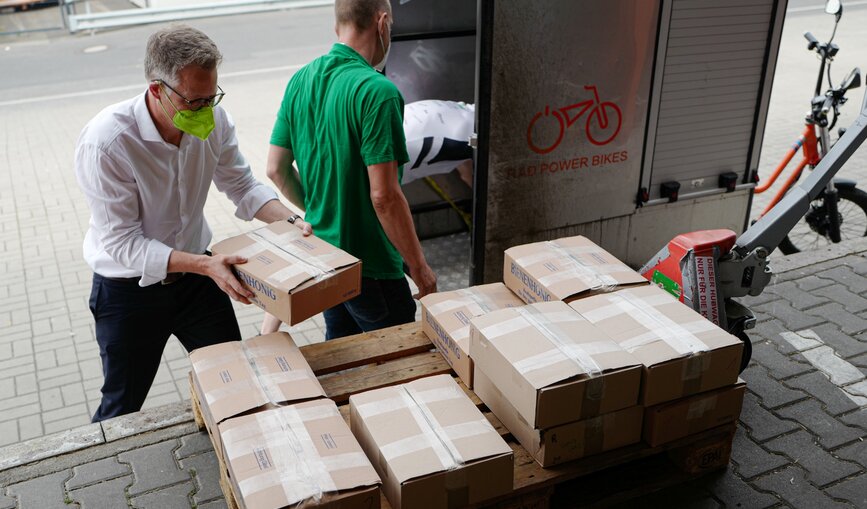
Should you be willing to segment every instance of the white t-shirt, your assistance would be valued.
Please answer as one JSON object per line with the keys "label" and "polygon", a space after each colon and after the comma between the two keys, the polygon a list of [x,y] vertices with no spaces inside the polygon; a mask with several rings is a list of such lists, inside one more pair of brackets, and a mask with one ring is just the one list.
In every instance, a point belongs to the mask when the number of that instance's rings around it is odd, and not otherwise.
{"label": "white t-shirt", "polygon": [[409,161],[404,167],[402,183],[405,184],[414,180],[436,174],[447,173],[463,162],[472,158],[472,149],[468,144],[474,128],[474,105],[461,102],[434,100],[425,100],[406,104],[404,112],[404,125]]}

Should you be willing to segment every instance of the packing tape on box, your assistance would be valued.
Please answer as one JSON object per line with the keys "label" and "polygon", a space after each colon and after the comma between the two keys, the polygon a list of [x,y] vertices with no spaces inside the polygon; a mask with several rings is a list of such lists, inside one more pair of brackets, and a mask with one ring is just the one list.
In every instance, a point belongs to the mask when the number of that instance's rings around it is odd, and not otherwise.
{"label": "packing tape on box", "polygon": [[583,437],[584,441],[583,456],[599,453],[604,449],[605,427],[605,415],[601,415],[584,421],[585,422]]}
{"label": "packing tape on box", "polygon": [[556,258],[565,262],[562,270],[538,278],[539,282],[546,286],[577,278],[584,283],[592,290],[610,291],[619,284],[617,280],[609,274],[624,271],[624,265],[620,263],[605,263],[604,258],[598,257],[599,264],[589,266],[577,256],[598,253],[602,250],[595,246],[561,246],[555,241],[545,241],[548,248],[548,256],[544,258],[539,257],[540,253],[536,253],[514,260],[519,265],[526,266],[532,263],[537,263],[543,260]]}
{"label": "packing tape on box", "polygon": [[266,251],[270,252],[291,264],[273,273],[265,279],[276,284],[282,283],[300,274],[306,274],[318,281],[331,276],[337,271],[327,263],[342,255],[337,251],[316,255],[312,254],[293,245],[294,241],[303,240],[303,233],[297,229],[280,234],[276,233],[265,227],[247,233],[247,237],[255,242],[240,250],[235,254],[248,258],[252,258]]}
{"label": "packing tape on box", "polygon": [[[692,355],[709,350],[708,346],[694,334],[716,328],[714,324],[702,318],[686,324],[679,324],[661,313],[656,311],[653,304],[656,300],[636,297],[626,292],[618,292],[605,296],[609,303],[601,309],[580,313],[591,322],[596,323],[605,318],[611,318],[623,314],[627,314],[644,326],[647,331],[620,342],[621,346],[630,353],[645,345],[658,341],[664,342],[680,355]],[[666,295],[661,295],[668,299],[666,303],[674,302]]]}
{"label": "packing tape on box", "polygon": [[[527,267],[537,263],[549,260],[557,256],[552,254],[550,250],[543,249],[521,257],[514,258],[514,262],[519,265]],[[597,252],[601,249],[596,246],[562,246],[553,241],[545,241],[546,246],[555,246],[568,253],[574,256]]]}
{"label": "packing tape on box", "polygon": [[475,421],[460,423],[449,426],[441,426],[429,408],[429,403],[454,399],[462,399],[467,397],[458,386],[442,387],[424,391],[419,391],[405,385],[395,387],[396,396],[358,405],[355,409],[363,420],[389,412],[408,409],[421,433],[385,445],[380,448],[381,455],[387,461],[423,450],[431,449],[437,457],[445,470],[453,470],[461,467],[464,463],[462,456],[454,443],[455,440],[497,432],[485,418]]}
{"label": "packing tape on box", "polygon": [[230,463],[253,453],[261,471],[252,477],[237,480],[242,497],[251,495],[280,485],[290,506],[305,500],[320,501],[323,493],[338,491],[330,473],[339,470],[369,466],[369,461],[362,451],[321,457],[305,425],[305,421],[336,417],[342,419],[334,405],[317,405],[305,408],[285,407],[255,414],[255,424],[248,424],[227,430],[222,433],[225,452]]}
{"label": "packing tape on box", "polygon": [[[285,404],[279,385],[304,380],[315,380],[316,376],[312,371],[301,369],[290,369],[284,358],[284,363],[276,362],[281,366],[285,364],[287,371],[264,373],[256,359],[270,357],[282,352],[273,347],[259,346],[248,346],[244,341],[238,342],[248,366],[259,384],[252,383],[252,378],[245,379],[247,383],[239,383],[205,392],[205,399],[209,405],[242,392],[257,391],[272,404],[279,406]],[[195,373],[200,373],[217,368],[238,360],[237,352],[203,359],[193,363],[193,369]]]}
{"label": "packing tape on box", "polygon": [[464,307],[468,307],[474,316],[485,314],[502,307],[493,299],[483,293],[474,291],[470,288],[458,290],[454,292],[456,298],[448,299],[428,307],[428,312],[434,316],[457,309]]}
{"label": "packing tape on box", "polygon": [[[545,313],[532,306],[527,306],[515,309],[517,313],[545,336],[566,358],[571,360],[578,365],[580,373],[584,373],[593,376],[603,371],[584,344],[574,342],[569,335],[560,329],[556,323],[566,321],[559,316],[557,321],[548,316],[556,313]],[[562,313],[571,315],[571,321],[584,321],[584,318],[576,313]]]}

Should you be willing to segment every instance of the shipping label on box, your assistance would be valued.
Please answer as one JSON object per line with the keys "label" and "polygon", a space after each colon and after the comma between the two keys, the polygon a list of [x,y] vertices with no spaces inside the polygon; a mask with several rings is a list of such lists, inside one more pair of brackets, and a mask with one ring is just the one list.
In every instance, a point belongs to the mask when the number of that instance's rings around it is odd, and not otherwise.
{"label": "shipping label on box", "polygon": [[740,415],[745,391],[745,382],[739,381],[734,385],[657,405],[645,409],[643,438],[650,446],[655,447],[723,424],[735,422]]}
{"label": "shipping label on box", "polygon": [[650,406],[732,384],[737,380],[743,348],[742,342],[678,301],[673,296],[654,285],[627,289],[574,301],[570,305],[642,362],[644,369],[640,404]]}
{"label": "shipping label on box", "polygon": [[600,330],[563,302],[553,301],[496,311],[474,318],[471,323],[471,351],[476,366],[505,393],[526,422],[539,430],[636,405],[641,377],[641,363]]}
{"label": "shipping label on box", "polygon": [[474,317],[499,309],[522,306],[523,302],[501,283],[494,283],[454,291],[429,294],[421,299],[423,331],[436,346],[468,388],[472,388],[473,363],[469,351],[469,342],[470,320]]}
{"label": "shipping label on box", "polygon": [[315,236],[304,236],[299,228],[285,221],[278,221],[257,230],[221,241],[212,247],[212,252],[216,254],[244,256],[249,262],[233,266],[239,278],[255,295],[253,302],[289,325],[294,325],[327,309],[359,295],[361,286],[361,261]]}
{"label": "shipping label on box", "polygon": [[445,509],[478,504],[495,497],[511,492],[513,479],[513,451],[449,374],[419,379],[405,384],[355,394],[350,397],[350,421],[352,429],[383,481],[383,491],[394,509],[423,509],[430,508]]}
{"label": "shipping label on box", "polygon": [[309,507],[343,509],[367,509],[380,507],[379,477],[332,400],[322,399],[288,406],[284,406],[226,420],[219,425],[219,433],[224,446],[226,462],[238,502],[243,509],[279,509],[293,507]]}
{"label": "shipping label on box", "polygon": [[585,237],[577,236],[516,246],[505,251],[503,280],[507,287],[527,303],[561,300],[567,302],[593,294],[633,285],[647,285],[648,281],[621,261]]}
{"label": "shipping label on box", "polygon": [[477,367],[475,376],[476,384],[475,393],[541,466],[547,467],[637,443],[641,437],[643,407],[633,406],[587,419],[568,423],[543,430],[535,429],[526,422],[506,397]]}
{"label": "shipping label on box", "polygon": [[[324,397],[325,393],[318,380],[289,334],[278,332],[244,340],[221,343],[197,349],[190,353],[193,386],[196,391],[203,417],[210,430],[216,430],[216,425],[228,418],[268,406]],[[218,440],[216,446],[220,447]]]}

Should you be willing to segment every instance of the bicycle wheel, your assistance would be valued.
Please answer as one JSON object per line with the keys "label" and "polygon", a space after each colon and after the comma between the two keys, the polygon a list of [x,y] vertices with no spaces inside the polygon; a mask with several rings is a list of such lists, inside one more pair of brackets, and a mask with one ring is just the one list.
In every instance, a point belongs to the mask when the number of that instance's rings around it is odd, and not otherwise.
{"label": "bicycle wheel", "polygon": [[621,129],[622,119],[622,115],[619,107],[615,104],[611,102],[603,102],[593,109],[587,119],[585,126],[586,135],[589,141],[593,144],[599,146],[607,144],[615,138]]}
{"label": "bicycle wheel", "polygon": [[[789,254],[825,247],[833,243],[828,237],[828,219],[823,196],[812,202],[810,210],[781,243],[779,248],[782,253]],[[867,193],[854,187],[838,187],[838,215],[840,222],[841,241],[867,236]]]}

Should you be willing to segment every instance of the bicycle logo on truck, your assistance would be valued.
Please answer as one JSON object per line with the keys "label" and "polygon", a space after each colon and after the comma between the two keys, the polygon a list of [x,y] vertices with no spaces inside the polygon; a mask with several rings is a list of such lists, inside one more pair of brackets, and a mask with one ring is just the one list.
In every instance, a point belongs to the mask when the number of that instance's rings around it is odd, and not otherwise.
{"label": "bicycle logo on truck", "polygon": [[[527,142],[530,149],[539,154],[546,154],[551,152],[559,146],[563,139],[566,130],[581,118],[589,110],[585,123],[585,133],[589,141],[594,145],[601,146],[610,143],[618,134],[622,125],[622,114],[620,108],[613,102],[600,100],[596,85],[588,85],[583,88],[593,93],[593,98],[574,104],[552,110],[548,104],[543,111],[537,112],[529,123],[527,131]],[[537,122],[544,121],[549,121],[551,116],[558,124],[550,127],[546,132],[557,132],[554,140],[545,140],[539,132],[544,126],[537,126]]]}

